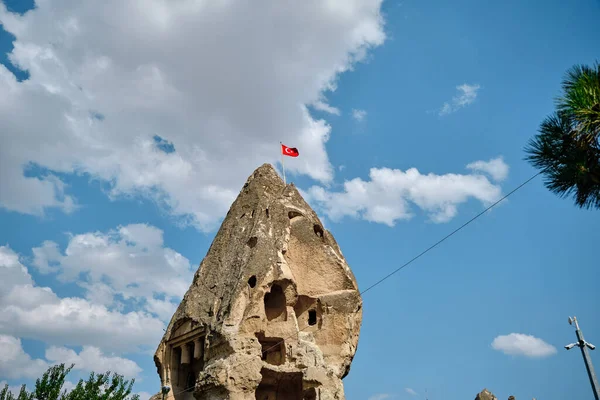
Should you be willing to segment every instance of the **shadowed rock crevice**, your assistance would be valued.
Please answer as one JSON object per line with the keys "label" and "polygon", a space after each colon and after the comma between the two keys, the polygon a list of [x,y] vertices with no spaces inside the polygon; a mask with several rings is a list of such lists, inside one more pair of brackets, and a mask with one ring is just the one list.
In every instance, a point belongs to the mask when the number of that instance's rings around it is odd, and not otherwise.
{"label": "shadowed rock crevice", "polygon": [[357,346],[361,321],[361,299],[355,279],[332,235],[323,226],[316,214],[302,198],[293,184],[285,185],[271,165],[265,164],[256,170],[248,179],[223,222],[196,274],[193,282],[174,315],[156,352],[155,361],[162,383],[173,388],[167,397],[171,400],[244,400],[248,399],[273,400],[341,400],[345,398],[341,379],[348,373]]}

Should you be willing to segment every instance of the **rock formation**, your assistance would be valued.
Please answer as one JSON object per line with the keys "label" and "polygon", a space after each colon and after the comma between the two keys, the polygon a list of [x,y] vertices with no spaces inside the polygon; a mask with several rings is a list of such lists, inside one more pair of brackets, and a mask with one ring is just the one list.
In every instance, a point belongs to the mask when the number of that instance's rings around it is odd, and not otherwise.
{"label": "rock formation", "polygon": [[491,393],[491,392],[486,389],[484,389],[476,396],[475,400],[497,400],[497,397]]}
{"label": "rock formation", "polygon": [[[476,400],[497,400],[497,397],[491,393],[491,392],[486,389],[485,389],[477,395],[475,399]],[[511,396],[508,397],[508,400],[515,400],[515,397],[511,395]]]}
{"label": "rock formation", "polygon": [[356,281],[332,235],[324,229],[316,214],[303,199],[293,184],[285,185],[271,165],[264,164],[250,176],[225,218],[190,287],[172,318],[154,358],[162,384],[172,387],[166,398],[170,400],[248,400],[337,400],[345,398],[341,379],[348,374],[357,346],[362,315],[362,303]]}

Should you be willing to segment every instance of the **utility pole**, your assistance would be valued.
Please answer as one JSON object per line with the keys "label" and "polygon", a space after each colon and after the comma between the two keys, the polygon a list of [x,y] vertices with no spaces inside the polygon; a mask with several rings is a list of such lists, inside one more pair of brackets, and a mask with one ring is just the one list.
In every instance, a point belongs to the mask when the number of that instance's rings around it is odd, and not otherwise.
{"label": "utility pole", "polygon": [[590,356],[588,352],[588,347],[591,351],[595,349],[594,345],[585,341],[583,334],[580,329],[576,317],[570,318],[568,320],[571,325],[575,324],[577,338],[578,342],[567,345],[565,348],[569,350],[576,346],[580,348],[582,353],[589,378],[591,383],[594,394],[596,400],[600,400],[600,386],[597,381]]}

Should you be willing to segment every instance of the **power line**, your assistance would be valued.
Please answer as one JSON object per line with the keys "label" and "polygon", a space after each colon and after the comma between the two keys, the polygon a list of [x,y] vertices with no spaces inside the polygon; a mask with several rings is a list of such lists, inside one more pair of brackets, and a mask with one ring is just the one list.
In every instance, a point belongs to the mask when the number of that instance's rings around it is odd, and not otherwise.
{"label": "power line", "polygon": [[393,275],[409,265],[442,243],[474,221],[498,204],[506,199],[511,195],[542,173],[544,171],[540,171],[522,183],[510,192],[475,216],[450,233],[404,264],[364,290],[360,293],[361,295],[374,288]]}
{"label": "power line", "polygon": [[[542,170],[523,182],[505,195],[463,224],[411,259],[373,284],[368,287],[364,290],[360,292],[361,296],[382,283],[401,270],[408,266],[421,257],[457,233],[480,217],[530,182],[545,171]],[[279,342],[263,351],[261,354],[267,353],[271,350],[279,346],[288,339],[292,338],[311,325],[307,325],[294,334],[283,339]],[[249,359],[232,367],[232,369],[243,365],[253,359]],[[176,395],[191,390],[196,385],[173,394]],[[359,311],[358,310],[353,312],[355,313]]]}

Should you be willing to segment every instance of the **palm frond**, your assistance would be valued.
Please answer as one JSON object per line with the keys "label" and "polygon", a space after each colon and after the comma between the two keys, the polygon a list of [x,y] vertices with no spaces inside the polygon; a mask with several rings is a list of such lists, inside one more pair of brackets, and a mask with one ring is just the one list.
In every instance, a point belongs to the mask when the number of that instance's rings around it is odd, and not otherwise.
{"label": "palm frond", "polygon": [[597,62],[594,66],[576,65],[567,71],[562,83],[563,95],[557,101],[557,111],[565,114],[574,120],[576,128],[573,133],[578,136],[588,141],[594,142],[600,135],[600,63]]}
{"label": "palm frond", "polygon": [[573,134],[573,120],[567,113],[554,113],[542,122],[539,129],[539,134],[532,138],[525,149],[527,159],[534,167],[543,170],[545,186],[560,197],[574,196],[575,202],[579,207],[586,208],[593,207],[600,208],[600,149],[597,142],[582,140]]}

